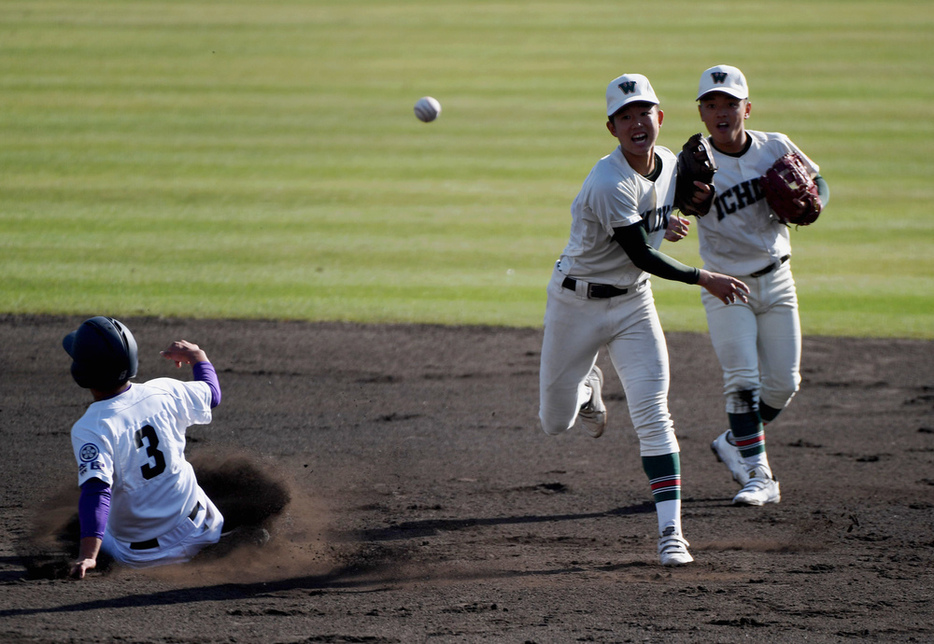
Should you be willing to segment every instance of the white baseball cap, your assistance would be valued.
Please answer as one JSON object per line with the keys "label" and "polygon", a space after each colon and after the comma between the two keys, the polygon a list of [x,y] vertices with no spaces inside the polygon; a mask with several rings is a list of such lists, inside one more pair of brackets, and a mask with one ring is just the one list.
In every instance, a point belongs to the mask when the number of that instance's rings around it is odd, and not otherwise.
{"label": "white baseball cap", "polygon": [[627,104],[639,101],[658,105],[659,101],[649,81],[643,74],[625,74],[618,77],[609,83],[606,94],[607,106],[607,116],[610,117]]}
{"label": "white baseball cap", "polygon": [[717,65],[706,70],[701,74],[696,101],[706,94],[712,92],[722,92],[739,99],[747,99],[749,95],[747,83],[744,75],[738,68],[727,65]]}

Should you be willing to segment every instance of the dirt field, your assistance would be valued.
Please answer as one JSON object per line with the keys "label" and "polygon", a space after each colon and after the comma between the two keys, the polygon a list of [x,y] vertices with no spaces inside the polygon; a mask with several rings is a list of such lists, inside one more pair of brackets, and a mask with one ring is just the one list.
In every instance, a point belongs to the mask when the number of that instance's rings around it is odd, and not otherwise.
{"label": "dirt field", "polygon": [[261,549],[241,549],[220,560],[140,572],[120,569],[84,580],[30,579],[19,555],[24,539],[72,513],[77,478],[68,432],[90,399],[72,383],[60,339],[84,318],[0,317],[0,443],[3,449],[0,476],[0,642],[741,642],[934,641],[934,342],[806,337],[802,392],[768,433],[770,460],[782,486],[782,504],[760,508],[731,507],[736,486],[708,449],[709,441],[725,427],[719,370],[706,334],[668,334],[673,376],[671,406],[682,448],[684,529],[697,563],[677,570],[657,565],[654,511],[618,378],[608,377],[605,391],[611,425],[600,440],[576,430],[555,439],[540,431],[537,419],[539,331],[482,328],[126,319],[141,347],[140,381],[164,374],[189,379],[157,355],[174,338],[200,343],[217,367],[224,397],[211,425],[190,429],[188,455],[206,467],[230,456],[245,458],[289,486],[292,501],[273,526],[271,543]]}

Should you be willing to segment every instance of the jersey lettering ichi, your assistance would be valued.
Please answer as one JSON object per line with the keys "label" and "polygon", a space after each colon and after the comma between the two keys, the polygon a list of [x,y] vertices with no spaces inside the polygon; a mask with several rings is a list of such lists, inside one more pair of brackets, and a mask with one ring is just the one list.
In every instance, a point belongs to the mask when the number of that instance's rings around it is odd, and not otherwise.
{"label": "jersey lettering ichi", "polygon": [[709,215],[697,218],[699,249],[706,269],[739,277],[747,276],[764,268],[791,252],[789,228],[772,215],[758,181],[778,158],[791,151],[799,153],[813,176],[819,172],[819,167],[801,152],[785,134],[747,130],[749,145],[744,151],[736,155],[726,154],[714,149],[714,157],[719,169],[713,179],[718,194]]}
{"label": "jersey lettering ichi", "polygon": [[558,264],[559,270],[566,275],[587,281],[627,288],[645,280],[649,275],[634,265],[624,250],[613,238],[615,228],[636,224],[644,226],[648,234],[649,242],[656,249],[660,246],[673,208],[675,183],[676,157],[668,148],[656,146],[656,176],[654,180],[646,178],[632,169],[619,147],[609,155],[599,160],[588,175],[572,205],[572,221],[569,241]]}
{"label": "jersey lettering ichi", "polygon": [[189,425],[211,423],[211,390],[205,381],[183,382],[168,378],[159,378],[146,383],[132,384],[129,390],[113,398],[92,403],[72,428],[71,439],[79,470],[79,485],[95,477],[112,486],[112,499],[107,529],[115,539],[130,542],[145,540],[165,534],[187,516],[197,501],[197,480],[191,465],[184,459],[185,431]]}
{"label": "jersey lettering ichi", "polygon": [[718,219],[722,219],[729,214],[733,214],[739,209],[753,205],[764,197],[760,187],[760,183],[758,179],[752,179],[743,181],[733,187],[728,191],[722,194],[718,195],[714,203]]}

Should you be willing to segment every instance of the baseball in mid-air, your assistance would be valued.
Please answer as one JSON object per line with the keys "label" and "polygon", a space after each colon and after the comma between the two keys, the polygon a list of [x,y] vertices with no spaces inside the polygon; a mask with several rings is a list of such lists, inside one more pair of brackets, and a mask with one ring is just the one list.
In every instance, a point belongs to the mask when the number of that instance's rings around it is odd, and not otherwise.
{"label": "baseball in mid-air", "polygon": [[419,99],[414,106],[414,112],[417,118],[423,122],[431,122],[438,118],[441,112],[441,103],[433,97],[427,96]]}

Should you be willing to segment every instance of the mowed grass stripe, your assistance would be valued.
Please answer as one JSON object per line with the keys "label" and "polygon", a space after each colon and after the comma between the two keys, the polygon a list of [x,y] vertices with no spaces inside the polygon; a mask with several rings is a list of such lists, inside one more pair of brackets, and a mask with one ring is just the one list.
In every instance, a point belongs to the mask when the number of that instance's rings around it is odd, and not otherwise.
{"label": "mowed grass stripe", "polygon": [[[933,195],[925,145],[934,126],[930,113],[934,48],[929,37],[934,11],[926,2],[817,2],[768,4],[670,2],[642,15],[610,2],[591,3],[304,1],[175,3],[133,0],[118,2],[5,2],[0,8],[0,159],[0,269],[5,277],[0,312],[111,314],[541,325],[545,283],[567,237],[570,203],[591,165],[614,145],[602,125],[603,87],[617,73],[637,70],[651,77],[667,112],[660,143],[673,149],[701,127],[692,98],[701,69],[724,61],[742,66],[751,83],[754,105],[750,128],[785,131],[822,166],[834,198],[817,225],[794,232],[794,264],[806,333],[934,337],[934,224],[926,211]],[[656,282],[660,313],[668,330],[704,330],[697,287]],[[442,117],[428,126],[415,120],[411,105],[424,94],[443,101]],[[696,238],[664,249],[696,264]]]}

